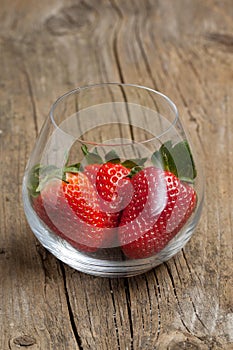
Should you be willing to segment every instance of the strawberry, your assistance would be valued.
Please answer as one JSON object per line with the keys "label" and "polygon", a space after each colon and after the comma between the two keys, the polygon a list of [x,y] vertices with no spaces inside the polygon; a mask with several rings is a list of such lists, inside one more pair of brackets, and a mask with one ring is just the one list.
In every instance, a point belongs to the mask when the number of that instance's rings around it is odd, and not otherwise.
{"label": "strawberry", "polygon": [[66,173],[66,182],[58,179],[54,179],[47,182],[38,196],[34,198],[33,205],[36,212],[41,219],[50,229],[63,238],[64,238],[77,248],[81,250],[92,252],[99,248],[102,243],[104,236],[103,230],[104,226],[104,215],[99,209],[97,197],[93,186],[85,175],[80,172],[75,174]]}
{"label": "strawberry", "polygon": [[[110,228],[114,228],[118,227],[121,211],[128,203],[126,203],[126,199],[132,191],[132,186],[130,186],[130,179],[126,177],[130,172],[127,168],[120,164],[114,164],[110,162],[101,165],[97,164],[87,165],[84,172],[94,187],[95,188],[98,199],[99,206],[101,210],[105,217],[105,227]],[[105,238],[105,247],[110,247],[114,246],[118,244],[117,239],[117,231],[115,230],[109,231]]]}
{"label": "strawberry", "polygon": [[102,159],[96,147],[90,153],[86,145],[82,145],[81,149],[85,157],[81,163],[66,165],[60,169],[53,165],[43,166],[39,164],[33,168],[29,177],[28,187],[32,200],[34,208],[38,215],[54,233],[64,238],[75,247],[82,251],[93,252],[99,248],[119,246],[127,257],[133,259],[150,257],[163,249],[168,243],[183,227],[195,209],[197,198],[195,191],[189,183],[193,183],[196,176],[196,170],[188,143],[185,140],[175,144],[170,141],[165,142],[161,147],[152,154],[151,161],[153,166],[144,168],[144,164],[149,160],[146,158],[121,160],[114,150],[110,150]]}
{"label": "strawberry", "polygon": [[149,167],[140,171],[132,178],[131,182],[134,189],[133,197],[129,205],[125,208],[121,217],[119,232],[119,240],[125,255],[129,258],[133,259],[149,257],[163,249],[168,243],[179,231],[187,221],[191,215],[195,207],[197,199],[195,191],[191,186],[180,181],[173,173],[153,167]]}
{"label": "strawberry", "polygon": [[102,200],[101,203],[101,209],[105,210],[111,213],[115,213],[119,214],[120,210],[125,206],[124,201],[125,194],[126,188],[129,188],[130,179],[126,177],[130,172],[130,170],[120,164],[115,164],[108,162],[99,167],[96,178],[96,188],[99,195]]}
{"label": "strawberry", "polygon": [[[38,215],[47,225],[52,231],[68,241],[79,250],[92,252],[101,247],[108,247],[117,245],[116,239],[117,235],[114,228],[118,226],[120,210],[119,205],[121,204],[122,194],[118,197],[118,186],[122,191],[126,184],[131,181],[124,177],[129,173],[128,169],[119,164],[106,163],[101,165],[95,164],[86,166],[84,173],[65,173],[65,182],[54,178],[46,183],[39,195],[34,200],[34,208]],[[102,185],[104,180],[104,188]]]}
{"label": "strawberry", "polygon": [[96,180],[97,174],[101,166],[100,164],[88,164],[90,165],[86,165],[85,168],[84,172],[86,176],[87,176],[89,180],[95,188],[96,190]]}
{"label": "strawberry", "polygon": [[130,187],[130,179],[126,176],[131,172],[127,168],[120,164],[115,164],[108,162],[101,165],[97,164],[87,165],[85,168],[84,174],[88,177],[95,189],[99,200],[99,204],[102,211],[108,213],[111,218],[112,216],[112,222],[110,223],[110,227],[114,227],[117,226],[118,218],[122,205],[125,207],[125,202],[124,200],[126,196],[125,193],[127,187],[128,191]]}
{"label": "strawberry", "polygon": [[120,159],[114,150],[110,150],[105,156],[105,162],[100,156],[96,148],[94,148],[92,152],[89,151],[86,145],[82,145],[81,149],[85,157],[83,163],[86,164],[84,171],[85,175],[88,177],[92,184],[95,188],[99,199],[101,210],[109,214],[112,219],[112,223],[113,227],[117,226],[118,218],[125,195],[125,190],[130,181],[126,176],[131,172],[127,167],[120,163]]}

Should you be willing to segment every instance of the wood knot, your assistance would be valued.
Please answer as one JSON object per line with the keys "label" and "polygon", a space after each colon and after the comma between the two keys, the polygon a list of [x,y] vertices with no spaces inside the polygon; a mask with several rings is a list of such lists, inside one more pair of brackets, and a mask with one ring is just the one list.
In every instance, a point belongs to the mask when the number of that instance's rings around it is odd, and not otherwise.
{"label": "wood knot", "polygon": [[79,34],[83,31],[88,31],[92,28],[97,16],[97,14],[94,9],[82,2],[78,3],[69,7],[62,8],[59,12],[52,16],[47,19],[46,24],[47,28],[51,34],[58,36],[66,35],[71,34]]}
{"label": "wood knot", "polygon": [[215,33],[207,33],[206,36],[207,40],[211,41],[212,42],[217,44],[226,50],[231,51],[232,53],[233,49],[233,35],[231,34],[227,34],[219,33],[213,32]]}
{"label": "wood knot", "polygon": [[18,337],[13,340],[14,344],[19,345],[17,346],[22,346],[26,347],[34,345],[36,343],[36,339],[34,337],[27,335],[23,335]]}
{"label": "wood knot", "polygon": [[0,247],[0,256],[1,256],[5,259],[9,259],[10,254],[9,253],[4,247]]}

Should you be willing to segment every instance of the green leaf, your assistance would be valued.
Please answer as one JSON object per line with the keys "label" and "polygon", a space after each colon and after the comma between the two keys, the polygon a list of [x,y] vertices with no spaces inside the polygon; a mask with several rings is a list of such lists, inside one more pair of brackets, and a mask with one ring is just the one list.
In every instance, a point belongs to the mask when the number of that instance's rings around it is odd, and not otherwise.
{"label": "green leaf", "polygon": [[97,147],[93,147],[95,148],[92,150],[92,153],[99,155]]}
{"label": "green leaf", "polygon": [[173,173],[177,176],[177,172],[176,165],[172,156],[171,151],[171,141],[169,141],[167,142],[161,146],[159,150],[154,152],[151,158],[152,163],[154,166],[164,170],[169,171]]}
{"label": "green leaf", "polygon": [[30,171],[28,179],[28,183],[27,186],[30,193],[33,197],[36,197],[38,194],[36,190],[38,186],[39,182],[39,174],[41,167],[41,165],[40,164],[36,164]]}
{"label": "green leaf", "polygon": [[110,162],[115,164],[119,164],[120,162],[120,158],[116,152],[114,151],[116,150],[110,150],[105,156],[105,160],[106,162]]}
{"label": "green leaf", "polygon": [[29,174],[28,183],[28,189],[31,196],[35,197],[39,195],[39,194],[46,184],[49,181],[56,178],[63,180],[64,176],[64,174],[63,170],[58,168],[54,165],[43,166],[39,164],[36,164],[31,170]]}
{"label": "green leaf", "polygon": [[129,160],[134,163],[138,166],[143,166],[147,160],[147,158],[134,158]]}
{"label": "green leaf", "polygon": [[152,155],[151,160],[152,164],[156,167],[162,169],[163,169],[163,164],[164,164],[161,152],[159,151],[155,151]]}
{"label": "green leaf", "polygon": [[171,141],[167,141],[161,146],[159,150],[154,152],[151,158],[151,160],[154,166],[171,172],[173,173],[183,181],[187,182],[192,183],[195,178],[197,174],[192,154],[187,140],[184,140],[174,145],[173,146]]}
{"label": "green leaf", "polygon": [[168,141],[167,141],[162,145],[164,146],[168,149],[166,150],[171,150],[172,146],[172,141],[170,140]]}
{"label": "green leaf", "polygon": [[164,169],[173,173],[177,176],[178,175],[177,172],[176,164],[175,163],[173,157],[171,153],[171,148],[169,151],[168,148],[164,145],[162,145],[160,149],[160,150],[162,157],[163,161]]}
{"label": "green leaf", "polygon": [[45,176],[49,174],[51,174],[57,171],[59,169],[54,165],[50,165],[42,166],[41,164],[39,174],[40,178],[41,177]]}
{"label": "green leaf", "polygon": [[69,172],[73,173],[77,173],[81,171],[82,167],[80,163],[75,163],[77,164],[70,165],[63,168],[63,172],[65,173]]}
{"label": "green leaf", "polygon": [[86,145],[83,144],[81,147],[83,153],[85,157],[86,163],[89,164],[103,164],[103,160],[102,159],[99,155],[96,148],[95,147],[94,152],[89,152],[89,151]]}
{"label": "green leaf", "polygon": [[57,179],[64,181],[66,181],[66,177],[64,172],[63,169],[60,169],[54,166],[45,166],[40,169],[42,169],[39,175],[39,182],[38,186],[36,190],[37,193],[41,192],[47,183],[52,180]]}
{"label": "green leaf", "polygon": [[41,179],[38,184],[38,187],[36,189],[36,193],[38,194],[42,191],[45,186],[50,180],[54,179],[54,176],[52,177],[48,175],[47,175]]}
{"label": "green leaf", "polygon": [[194,183],[194,179],[193,179],[186,177],[179,177],[179,178],[182,182],[186,182],[192,184]]}
{"label": "green leaf", "polygon": [[125,161],[121,163],[122,165],[129,169],[131,169],[138,166],[143,166],[144,164],[147,160],[147,158],[140,158],[136,159],[137,158],[133,159],[130,159]]}
{"label": "green leaf", "polygon": [[137,166],[133,168],[132,168],[130,172],[126,177],[132,178],[134,176],[140,171],[144,168],[141,168],[143,167]]}
{"label": "green leaf", "polygon": [[87,155],[89,153],[88,148],[85,144],[82,144],[81,149],[84,155]]}
{"label": "green leaf", "polygon": [[186,178],[190,180],[194,180],[195,179],[197,174],[196,169],[191,151],[188,143],[187,140],[184,140],[174,145],[171,151],[172,156],[175,161],[178,172],[179,179],[180,178]]}
{"label": "green leaf", "polygon": [[66,150],[65,153],[65,160],[66,158],[65,166],[67,166],[69,161],[69,151]]}
{"label": "green leaf", "polygon": [[97,155],[94,153],[88,153],[85,158],[88,164],[103,164],[103,162],[102,158],[98,155]]}
{"label": "green leaf", "polygon": [[121,163],[124,167],[125,167],[129,169],[131,169],[135,167],[136,165],[137,167],[137,164],[131,160],[127,160]]}

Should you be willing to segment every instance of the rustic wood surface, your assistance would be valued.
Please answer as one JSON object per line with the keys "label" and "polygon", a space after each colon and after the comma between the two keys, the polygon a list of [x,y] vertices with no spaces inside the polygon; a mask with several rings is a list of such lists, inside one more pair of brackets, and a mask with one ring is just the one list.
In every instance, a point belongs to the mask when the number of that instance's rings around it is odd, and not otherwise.
{"label": "rustic wood surface", "polygon": [[[0,0],[0,134],[1,156],[0,181],[1,194],[0,287],[0,350],[28,349],[131,350],[233,349],[233,279],[232,246],[233,202],[232,198],[233,178],[233,0],[51,0]],[[109,81],[117,81],[140,84],[160,90],[174,100],[189,131],[198,155],[204,166],[206,175],[206,193],[204,211],[196,233],[182,251],[169,261],[141,276],[123,279],[97,278],[80,273],[59,262],[39,244],[26,223],[21,200],[21,184],[25,166],[37,135],[52,103],[58,96],[75,87],[85,84]]]}

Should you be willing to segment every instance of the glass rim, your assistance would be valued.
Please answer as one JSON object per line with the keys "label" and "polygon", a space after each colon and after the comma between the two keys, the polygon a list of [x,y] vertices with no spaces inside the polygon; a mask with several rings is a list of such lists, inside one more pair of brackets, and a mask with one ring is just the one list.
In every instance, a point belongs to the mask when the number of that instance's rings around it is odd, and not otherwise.
{"label": "glass rim", "polygon": [[[67,134],[62,128],[60,128],[56,122],[54,117],[54,113],[56,108],[59,104],[61,102],[66,98],[72,95],[79,93],[84,90],[86,90],[97,87],[102,87],[110,85],[115,86],[127,87],[131,87],[148,91],[152,92],[156,95],[161,97],[169,104],[173,111],[175,116],[173,120],[169,126],[160,134],[148,139],[141,141],[136,141],[132,140],[132,142],[124,144],[123,145],[132,145],[133,143],[142,144],[148,143],[160,138],[172,129],[172,128],[177,122],[179,117],[179,113],[176,105],[169,97],[157,90],[141,85],[128,83],[114,82],[107,82],[103,83],[97,83],[84,85],[76,88],[69,91],[57,98],[57,99],[52,105],[49,112],[49,116],[51,121],[55,128],[56,128]],[[120,144],[116,144],[112,145],[103,143],[87,141],[82,140],[78,138],[76,140],[83,144],[95,146],[123,146]],[[127,101],[124,102],[127,103]]]}

